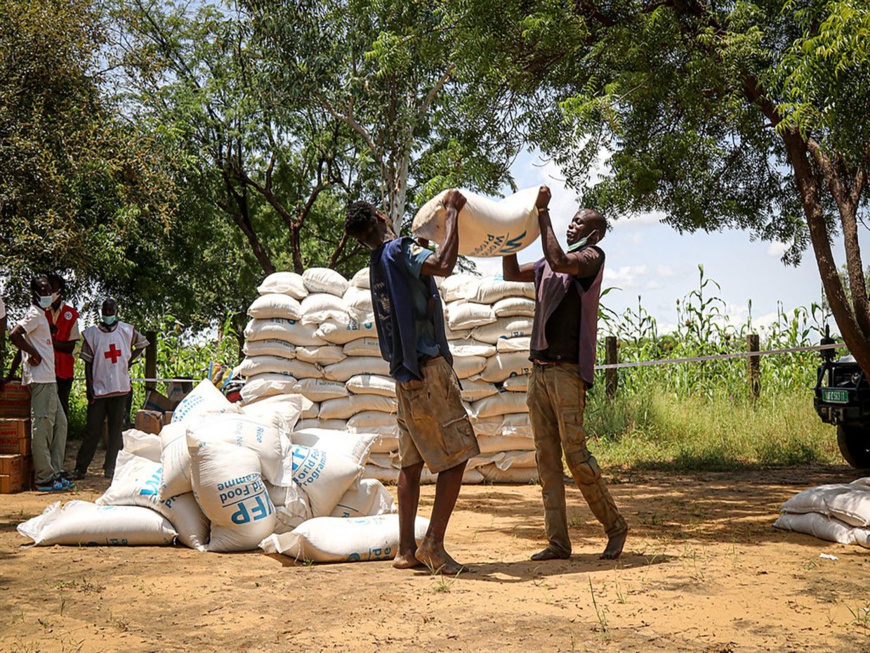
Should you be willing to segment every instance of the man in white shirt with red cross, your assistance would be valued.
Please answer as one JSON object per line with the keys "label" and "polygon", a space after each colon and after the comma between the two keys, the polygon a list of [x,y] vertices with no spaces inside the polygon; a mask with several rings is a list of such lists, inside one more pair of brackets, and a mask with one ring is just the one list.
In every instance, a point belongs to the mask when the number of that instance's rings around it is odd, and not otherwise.
{"label": "man in white shirt with red cross", "polygon": [[110,298],[103,302],[101,310],[101,320],[99,324],[88,328],[83,332],[80,358],[85,362],[86,386],[88,404],[86,433],[77,457],[76,466],[69,478],[76,479],[84,478],[94,455],[101,436],[104,421],[108,421],[108,444],[104,465],[105,476],[111,478],[114,474],[115,462],[122,445],[121,432],[127,397],[132,389],[129,370],[131,364],[150,343],[129,324],[119,321],[117,301]]}

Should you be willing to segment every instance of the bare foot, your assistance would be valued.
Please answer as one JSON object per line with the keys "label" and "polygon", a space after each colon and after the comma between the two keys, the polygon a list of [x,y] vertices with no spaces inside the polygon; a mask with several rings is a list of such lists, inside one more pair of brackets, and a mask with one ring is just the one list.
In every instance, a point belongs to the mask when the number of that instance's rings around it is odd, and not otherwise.
{"label": "bare foot", "polygon": [[622,533],[614,536],[610,538],[604,552],[601,554],[600,559],[609,560],[614,560],[620,557],[627,537],[628,529]]}
{"label": "bare foot", "polygon": [[558,559],[570,559],[570,554],[566,555],[555,551],[549,547],[548,547],[532,555],[530,559],[534,561],[542,561]]}
{"label": "bare foot", "polygon": [[455,576],[461,573],[465,573],[469,571],[468,567],[462,565],[457,562],[444,550],[443,546],[436,547],[432,547],[423,542],[417,550],[415,554],[416,559],[427,566],[434,573],[440,573],[447,576]]}
{"label": "bare foot", "polygon": [[399,569],[409,569],[421,566],[424,564],[416,558],[413,554],[399,554],[394,558],[393,567]]}

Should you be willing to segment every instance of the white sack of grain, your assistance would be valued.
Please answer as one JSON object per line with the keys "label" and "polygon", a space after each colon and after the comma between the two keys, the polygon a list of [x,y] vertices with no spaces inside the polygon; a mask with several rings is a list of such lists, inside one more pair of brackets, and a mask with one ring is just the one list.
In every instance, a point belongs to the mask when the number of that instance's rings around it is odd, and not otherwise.
{"label": "white sack of grain", "polygon": [[99,545],[108,546],[157,546],[173,544],[177,534],[168,520],[158,513],[148,508],[136,506],[100,506],[86,501],[74,500],[61,505],[60,501],[51,504],[39,515],[17,526],[18,534],[33,540],[32,546],[70,545],[77,546]]}
{"label": "white sack of grain", "polygon": [[256,356],[244,359],[237,369],[240,376],[249,377],[271,373],[281,374],[299,379],[310,378],[322,378],[322,372],[316,365],[297,359],[289,359],[276,356]]}
{"label": "white sack of grain", "polygon": [[157,463],[161,462],[162,450],[162,443],[158,434],[147,433],[134,429],[130,429],[122,432],[122,439],[123,445],[122,450],[134,455],[140,456]]}
{"label": "white sack of grain", "polygon": [[293,444],[292,453],[293,480],[308,496],[313,516],[317,517],[330,515],[345,492],[361,475],[363,468],[349,456],[336,454],[328,450]]}
{"label": "white sack of grain", "polygon": [[303,300],[301,306],[303,314],[302,324],[320,324],[328,320],[332,320],[346,324],[353,318],[341,297],[324,292],[311,294]]}
{"label": "white sack of grain", "polygon": [[287,295],[297,300],[302,300],[309,294],[304,284],[302,276],[293,272],[278,272],[267,276],[257,290],[260,295],[264,295],[272,293],[279,293]]}
{"label": "white sack of grain", "polygon": [[466,300],[475,294],[477,285],[480,281],[480,278],[470,274],[454,274],[445,278],[442,282],[439,291],[442,298],[445,303],[449,303],[462,300]]}
{"label": "white sack of grain", "polygon": [[365,289],[370,289],[370,270],[368,267],[364,267],[354,274],[350,282],[355,287]]}
{"label": "white sack of grain", "polygon": [[451,352],[454,358],[473,356],[487,358],[496,354],[497,349],[494,345],[485,343],[478,343],[471,340],[455,340],[448,343]]}
{"label": "white sack of grain", "polygon": [[320,402],[335,398],[348,396],[348,391],[343,382],[342,383],[325,379],[303,379],[298,382],[297,387],[298,392],[314,402]]}
{"label": "white sack of grain", "polygon": [[211,521],[211,533],[207,550],[214,552],[246,551],[257,547],[258,543],[274,531],[277,519],[273,505],[260,473],[260,461],[256,453],[252,450],[223,442],[201,441],[191,451],[191,466],[193,491],[203,512]]}
{"label": "white sack of grain", "polygon": [[388,414],[397,412],[397,403],[395,399],[373,394],[360,394],[326,401],[321,403],[318,417],[322,420],[337,419],[348,419],[355,415],[364,411],[376,411]]}
{"label": "white sack of grain", "polygon": [[506,298],[519,297],[535,300],[535,290],[533,282],[524,282],[506,281],[500,277],[490,277],[481,279],[474,289],[474,294],[468,297],[469,301],[480,302],[478,303],[493,305]]}
{"label": "white sack of grain", "polygon": [[866,548],[870,548],[870,529],[853,527],[837,519],[813,512],[804,514],[784,513],[773,523],[774,528],[807,534],[820,539],[845,544],[857,544]]}
{"label": "white sack of grain", "polygon": [[[300,561],[327,562],[351,562],[393,559],[397,552],[399,541],[398,516],[393,514],[357,518],[320,517],[307,521],[290,533],[271,536],[259,544],[266,554],[282,554]],[[419,544],[425,536],[429,524],[427,519],[418,516],[415,521],[415,538]]]}
{"label": "white sack of grain", "polygon": [[498,340],[504,338],[527,337],[531,336],[533,322],[531,317],[506,317],[498,318],[494,323],[476,328],[472,330],[472,337],[476,340],[487,343],[496,344]]}
{"label": "white sack of grain", "polygon": [[453,367],[457,377],[461,380],[480,374],[485,368],[487,363],[487,359],[479,356],[464,356],[453,359]]}
{"label": "white sack of grain", "polygon": [[472,418],[476,420],[494,416],[518,413],[528,413],[528,407],[526,403],[526,397],[520,393],[504,392],[471,403],[469,412]]}
{"label": "white sack of grain", "polygon": [[495,436],[478,434],[477,439],[481,455],[509,451],[535,451],[534,439],[530,438],[513,436],[503,436],[499,435]]}
{"label": "white sack of grain", "polygon": [[377,338],[377,331],[373,316],[366,316],[365,318],[359,319],[355,317],[351,317],[345,320],[328,319],[321,323],[317,331],[317,335],[326,341],[338,345],[344,345],[350,342],[364,338]]}
{"label": "white sack of grain", "polygon": [[159,489],[162,473],[161,464],[123,450],[118,455],[115,471],[110,486],[95,503],[102,506],[139,506],[151,509],[165,517],[177,532],[179,542],[190,548],[204,551],[209,537],[209,523],[199,507],[192,493],[188,493],[161,501],[159,497]]}
{"label": "white sack of grain", "polygon": [[377,436],[369,433],[351,433],[343,429],[332,429],[312,427],[296,431],[292,435],[294,443],[304,446],[324,450],[331,454],[350,458],[356,465],[363,465],[367,462],[373,443]]}
{"label": "white sack of grain", "polygon": [[486,368],[479,373],[482,380],[494,383],[499,383],[511,377],[532,373],[531,372],[533,364],[529,359],[528,352],[520,351],[515,352],[499,353],[487,359]]}
{"label": "white sack of grain", "polygon": [[275,339],[267,339],[256,341],[246,341],[243,347],[243,353],[247,356],[272,356],[281,357],[287,359],[294,359],[296,356],[296,346],[283,340]]}
{"label": "white sack of grain", "polygon": [[[252,404],[269,397],[282,395],[297,392],[297,381],[294,376],[274,373],[267,373],[248,377],[240,393],[243,404]],[[305,379],[306,382],[312,379]]]}
{"label": "white sack of grain", "polygon": [[354,415],[347,420],[347,429],[352,432],[359,433],[370,433],[392,435],[398,435],[398,428],[396,418],[396,414],[390,414],[380,411],[364,411]]}
{"label": "white sack of grain", "polygon": [[370,290],[361,288],[351,285],[343,295],[343,300],[350,311],[359,319],[372,314],[373,310],[372,296]]}
{"label": "white sack of grain", "polygon": [[381,351],[377,337],[372,336],[353,340],[347,343],[343,347],[344,353],[349,356],[358,356],[381,357]]}
{"label": "white sack of grain", "polygon": [[294,429],[304,411],[311,406],[312,402],[300,394],[294,393],[268,397],[252,403],[242,404],[241,411],[243,415],[269,423],[274,423],[280,427],[284,433],[289,433]]}
{"label": "white sack of grain", "polygon": [[[503,199],[495,201],[466,190],[461,191],[467,201],[460,211],[457,220],[459,239],[459,253],[467,256],[490,257],[516,253],[533,243],[540,234],[536,204],[539,187],[532,187],[518,192]],[[446,209],[443,202],[448,191],[444,191],[422,206],[413,220],[412,229],[417,236],[435,242],[442,242],[445,230]]]}
{"label": "white sack of grain", "polygon": [[335,345],[324,345],[326,346],[308,347],[300,347],[296,348],[296,358],[301,361],[322,366],[333,364],[343,360],[348,357],[344,352],[342,347]]}
{"label": "white sack of grain", "polygon": [[346,384],[347,389],[354,394],[370,394],[379,395],[385,397],[396,397],[396,381],[390,377],[370,374],[364,374],[351,377]]}
{"label": "white sack of grain", "polygon": [[254,341],[274,339],[282,340],[297,346],[320,346],[328,343],[315,335],[317,324],[305,324],[301,321],[278,318],[271,318],[262,320],[256,319],[250,320],[245,328],[244,335],[247,341]]}
{"label": "white sack of grain", "polygon": [[309,293],[326,293],[341,297],[346,291],[349,285],[348,281],[338,272],[329,268],[313,267],[305,270],[302,275],[303,282]]}
{"label": "white sack of grain", "polygon": [[506,391],[512,392],[527,393],[530,379],[530,375],[526,374],[523,374],[506,379],[502,384],[502,388]]}
{"label": "white sack of grain", "polygon": [[781,508],[782,512],[795,513],[807,513],[814,512],[835,518],[853,527],[865,527],[870,526],[870,486],[854,483],[848,484],[832,484],[819,486],[802,491],[784,503]]}
{"label": "white sack of grain", "polygon": [[461,301],[448,304],[445,315],[449,328],[453,331],[472,328],[492,323],[496,320],[491,306],[483,304]]}
{"label": "white sack of grain", "polygon": [[506,297],[493,304],[492,309],[496,318],[501,317],[508,317],[525,316],[530,317],[534,316],[535,304],[534,300],[527,297]]}
{"label": "white sack of grain", "polygon": [[397,507],[392,496],[379,480],[373,479],[362,479],[349,488],[339,501],[331,516],[343,518],[354,518],[397,513]]}
{"label": "white sack of grain", "polygon": [[461,381],[461,397],[464,402],[473,402],[483,398],[497,394],[499,390],[494,384],[486,381],[478,380],[466,379]]}
{"label": "white sack of grain", "polygon": [[239,407],[229,401],[208,379],[204,379],[174,408],[171,423],[186,422],[199,416],[210,413],[239,413]]}
{"label": "white sack of grain", "polygon": [[498,353],[525,352],[528,357],[530,350],[530,337],[514,337],[512,338],[504,338],[497,340],[496,347]]}
{"label": "white sack of grain", "polygon": [[260,319],[279,318],[295,320],[301,319],[302,315],[302,309],[299,301],[285,294],[280,294],[274,293],[259,296],[248,308],[247,313],[250,317]]}
{"label": "white sack of grain", "polygon": [[[389,364],[382,358],[354,356],[324,368],[324,377],[329,380],[345,383],[352,377],[362,374],[374,374],[382,376],[389,376]],[[485,365],[485,360],[480,368],[481,370]]]}
{"label": "white sack of grain", "polygon": [[308,419],[302,419],[297,425],[297,430],[306,430],[314,428],[320,428],[343,431],[347,430],[347,421],[345,420],[334,419],[330,420]]}

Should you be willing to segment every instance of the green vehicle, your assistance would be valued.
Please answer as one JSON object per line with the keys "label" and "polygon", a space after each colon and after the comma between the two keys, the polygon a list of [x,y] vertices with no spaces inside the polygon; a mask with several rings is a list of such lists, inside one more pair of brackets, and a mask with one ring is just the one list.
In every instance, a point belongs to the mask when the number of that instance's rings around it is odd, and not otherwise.
{"label": "green vehicle", "polygon": [[[870,384],[852,355],[836,358],[833,350],[823,350],[821,353],[823,360],[818,369],[817,383],[814,389],[814,407],[823,422],[836,425],[838,445],[844,459],[853,467],[861,469],[870,468]],[[821,341],[821,345],[835,343],[826,331],[826,335]]]}

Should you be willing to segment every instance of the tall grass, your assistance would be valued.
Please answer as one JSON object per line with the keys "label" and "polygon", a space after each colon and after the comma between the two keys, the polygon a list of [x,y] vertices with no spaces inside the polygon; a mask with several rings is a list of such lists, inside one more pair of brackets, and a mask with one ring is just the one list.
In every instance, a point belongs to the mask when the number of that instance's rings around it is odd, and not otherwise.
{"label": "tall grass", "polygon": [[[595,385],[590,394],[586,418],[587,431],[600,441],[591,445],[603,463],[620,466],[691,469],[728,469],[750,465],[785,465],[840,462],[833,429],[820,421],[812,408],[812,390],[820,357],[815,351],[761,357],[761,397],[754,401],[750,395],[746,358],[620,369],[618,397],[607,401],[602,382]],[[765,326],[753,324],[752,313],[741,325],[731,322],[724,301],[716,295],[720,287],[699,268],[699,286],[677,303],[678,327],[674,333],[659,334],[656,321],[640,304],[622,315],[602,309],[602,331],[618,337],[619,362],[659,360],[746,352],[746,335],[758,333],[763,350],[817,345],[830,316],[820,304],[785,312],[780,305],[775,321]]]}

